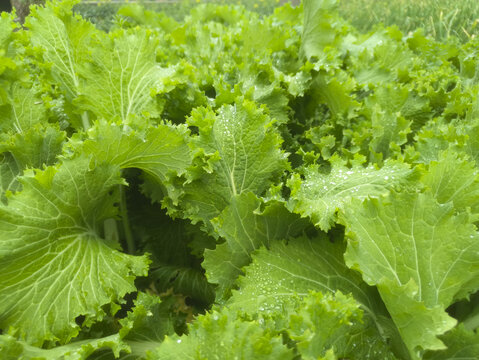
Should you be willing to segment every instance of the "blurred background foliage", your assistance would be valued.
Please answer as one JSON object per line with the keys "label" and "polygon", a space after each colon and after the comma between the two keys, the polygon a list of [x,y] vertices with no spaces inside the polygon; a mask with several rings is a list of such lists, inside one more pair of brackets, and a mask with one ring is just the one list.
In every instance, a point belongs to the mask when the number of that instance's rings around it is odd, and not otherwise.
{"label": "blurred background foliage", "polygon": [[[406,34],[418,28],[422,28],[425,34],[438,40],[443,40],[456,36],[462,43],[479,35],[479,0],[343,0],[338,3],[340,13],[361,31],[368,31],[381,23],[387,26],[395,25]],[[94,23],[103,30],[108,30],[112,25],[119,9],[126,5],[134,3],[140,3],[150,10],[164,12],[177,20],[182,20],[190,11],[194,7],[200,4],[209,2],[223,4],[241,4],[247,8],[265,15],[270,14],[276,7],[288,2],[296,6],[301,0],[158,0],[154,1],[114,0],[95,0],[93,1],[82,1],[74,8],[77,12]],[[28,8],[30,4],[45,2],[41,0],[11,0],[11,4],[16,10],[19,21],[23,22],[24,17],[28,14]],[[2,10],[8,10],[8,1],[3,1]]]}

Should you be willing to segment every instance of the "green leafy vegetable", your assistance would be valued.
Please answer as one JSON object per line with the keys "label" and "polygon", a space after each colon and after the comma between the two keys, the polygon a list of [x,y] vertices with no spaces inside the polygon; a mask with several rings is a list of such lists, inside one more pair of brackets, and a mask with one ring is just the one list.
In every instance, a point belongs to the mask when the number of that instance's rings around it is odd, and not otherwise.
{"label": "green leafy vegetable", "polygon": [[404,35],[396,28],[379,27],[363,34],[338,15],[336,0],[305,0],[296,8],[286,3],[269,14],[257,14],[240,5],[198,4],[182,20],[135,5],[122,6],[107,33],[75,13],[76,0],[61,0],[33,6],[22,28],[9,13],[0,16],[0,311],[0,359],[132,359],[376,359],[405,360],[478,359],[479,323],[479,213],[478,142],[479,90],[477,58],[479,41],[461,44],[452,37],[440,43],[424,36],[420,29]]}

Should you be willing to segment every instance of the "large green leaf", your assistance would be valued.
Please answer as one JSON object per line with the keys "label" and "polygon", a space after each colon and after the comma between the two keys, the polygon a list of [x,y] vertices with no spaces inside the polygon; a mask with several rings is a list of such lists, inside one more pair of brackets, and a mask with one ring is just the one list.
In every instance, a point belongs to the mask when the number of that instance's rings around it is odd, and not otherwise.
{"label": "large green leaf", "polygon": [[205,222],[219,215],[224,208],[229,204],[232,198],[245,192],[251,192],[260,196],[270,185],[273,179],[284,171],[287,167],[286,155],[280,149],[281,139],[278,133],[274,128],[271,119],[251,101],[238,99],[235,104],[222,106],[216,114],[210,110],[202,108],[196,109],[189,120],[189,125],[199,128],[199,136],[194,137],[191,141],[192,150],[198,155],[202,155],[207,161],[201,168],[193,169],[189,175],[194,179],[184,187],[186,194],[183,199],[185,215],[193,221],[201,220]]}
{"label": "large green leaf", "polygon": [[27,131],[37,124],[42,123],[46,123],[47,119],[47,111],[42,101],[38,98],[34,88],[27,88],[21,85],[18,82],[13,84],[9,93],[10,101],[10,106],[5,108],[5,109],[0,116],[1,123],[0,128],[4,131],[14,131],[18,133],[22,133]]}
{"label": "large green leaf", "polygon": [[114,216],[117,212],[113,204],[119,199],[110,192],[123,182],[119,175],[118,166],[100,165],[92,169],[89,168],[89,159],[80,158],[55,167],[49,167],[34,174],[30,172],[20,179],[24,190],[8,198],[9,206],[0,205],[0,295],[3,300],[0,306],[0,325],[3,330],[9,327],[18,328],[21,336],[29,343],[40,345],[46,340],[58,340],[63,343],[77,334],[79,328],[74,319],[81,315],[85,316],[85,324],[103,316],[102,305],[119,302],[124,295],[135,290],[133,283],[134,277],[146,275],[148,261],[146,257],[135,257],[118,252],[118,243],[101,238],[103,221]]}
{"label": "large green leaf", "polygon": [[340,291],[346,294],[351,293],[369,314],[383,314],[384,310],[376,290],[364,283],[359,275],[346,267],[342,258],[345,248],[343,243],[331,243],[325,236],[313,239],[303,238],[291,239],[288,244],[277,240],[271,244],[270,250],[263,248],[257,251],[253,256],[253,262],[245,268],[245,275],[240,277],[238,281],[238,290],[234,290],[232,298],[228,302],[228,306],[248,312],[272,313],[280,309],[285,301],[295,294],[304,296],[311,290],[324,292],[331,292]]}
{"label": "large green leaf", "polygon": [[40,124],[30,127],[24,131],[12,135],[2,143],[0,143],[0,152],[9,152],[15,159],[21,169],[32,168],[40,168],[52,165],[57,161],[57,157],[61,154],[66,135],[65,132],[61,131],[55,126],[46,126]]}
{"label": "large green leaf", "polygon": [[[91,54],[92,44],[97,44],[96,40],[101,34],[91,23],[77,16],[72,15],[72,6],[74,1],[70,0],[63,1],[47,1],[45,7],[33,6],[30,15],[26,20],[25,25],[30,29],[28,33],[32,47],[40,50],[42,58],[37,62],[43,66],[45,62],[52,68],[48,76],[60,89],[67,101],[66,107],[71,107],[73,101],[80,95],[84,79],[81,75],[82,71],[91,61]],[[87,112],[81,112],[81,121],[76,110],[68,109],[69,117],[68,121],[78,128],[82,127],[86,129],[90,126]]]}
{"label": "large green leaf", "polygon": [[231,198],[231,203],[219,216],[212,220],[214,228],[218,235],[223,238],[225,242],[218,245],[215,250],[205,250],[205,259],[202,265],[205,269],[209,282],[217,284],[217,301],[228,298],[232,287],[238,276],[242,274],[242,268],[251,262],[251,253],[263,246],[269,247],[274,240],[281,240],[298,235],[309,223],[301,219],[296,215],[289,212],[281,202],[272,202],[265,205],[265,209],[261,210],[262,201],[253,194],[249,192]]}
{"label": "large green leaf", "polygon": [[434,352],[427,352],[424,357],[424,359],[431,360],[441,360],[445,359],[452,360],[474,360],[479,358],[479,334],[476,332],[466,330],[462,325],[460,325],[441,337],[448,348],[446,350]]}
{"label": "large green leaf", "polygon": [[81,82],[80,73],[80,68],[90,61],[90,55],[91,45],[95,38],[97,31],[92,24],[78,17],[73,17],[71,7],[72,1],[53,2],[48,1],[45,7],[32,7],[31,16],[27,18],[26,25],[30,30],[31,44],[43,50],[43,56],[46,62],[51,64],[52,68],[52,76],[59,84],[67,97],[71,100],[78,96],[80,89]]}
{"label": "large green leaf", "polygon": [[342,220],[351,238],[345,256],[347,265],[360,271],[365,281],[371,285],[376,285],[413,358],[419,358],[422,352],[429,349],[436,351],[445,347],[437,337],[453,327],[456,322],[445,313],[445,309],[457,298],[479,288],[478,278],[479,270],[479,248],[478,235],[467,214],[454,215],[454,210],[451,203],[439,204],[430,193],[392,193],[387,197],[354,202],[346,210]]}
{"label": "large green leaf", "polygon": [[156,103],[150,92],[161,80],[162,70],[156,63],[156,56],[157,40],[149,31],[136,29],[133,31],[118,31],[111,34],[109,38],[104,39],[101,47],[94,47],[92,53],[92,65],[83,71],[82,75],[90,80],[82,85],[82,99],[77,102],[93,112],[97,117],[110,120],[120,118],[123,122],[128,123],[131,117],[157,115]]}
{"label": "large green leaf", "polygon": [[332,14],[333,10],[336,8],[337,0],[305,0],[303,5],[304,19],[301,50],[305,57],[309,59],[314,56],[321,57],[324,47],[336,45],[337,37],[338,33],[336,28],[338,19]]}

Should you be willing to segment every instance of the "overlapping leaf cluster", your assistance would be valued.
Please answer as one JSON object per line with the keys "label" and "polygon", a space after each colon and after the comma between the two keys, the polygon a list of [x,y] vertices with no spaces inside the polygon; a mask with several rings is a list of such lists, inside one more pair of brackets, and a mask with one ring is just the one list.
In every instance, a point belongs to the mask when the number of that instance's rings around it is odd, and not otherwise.
{"label": "overlapping leaf cluster", "polygon": [[182,23],[134,5],[122,8],[110,33],[105,33],[72,12],[73,1],[56,1],[34,8],[23,29],[8,14],[1,14],[0,30],[0,355],[6,359],[471,359],[479,358],[479,235],[476,224],[479,219],[479,81],[479,43],[438,43],[423,36],[420,30],[406,36],[392,27],[361,35],[335,13],[336,0],[306,0],[297,8],[285,5],[266,18],[237,6],[198,5]]}

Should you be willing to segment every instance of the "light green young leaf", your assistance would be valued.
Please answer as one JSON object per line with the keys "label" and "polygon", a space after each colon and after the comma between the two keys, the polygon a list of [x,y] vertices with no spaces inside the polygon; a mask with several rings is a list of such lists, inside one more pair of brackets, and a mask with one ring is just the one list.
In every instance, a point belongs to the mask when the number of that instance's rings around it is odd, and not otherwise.
{"label": "light green young leaf", "polygon": [[360,271],[365,281],[371,285],[376,285],[413,358],[418,358],[423,351],[430,349],[437,350],[445,347],[437,337],[453,327],[456,321],[446,314],[445,310],[457,297],[466,295],[464,289],[466,285],[469,291],[479,288],[478,278],[479,272],[479,237],[467,214],[454,215],[452,203],[439,204],[430,193],[391,193],[388,197],[353,202],[345,211],[342,221],[346,226],[350,238],[345,258],[348,266]]}
{"label": "light green young leaf", "polygon": [[225,310],[221,312],[213,311],[198,317],[189,327],[189,334],[181,337],[166,337],[164,342],[155,353],[149,354],[148,360],[174,360],[179,359],[192,360],[215,359],[223,360],[236,359],[291,360],[295,358],[293,351],[283,344],[281,336],[273,334],[261,326],[258,321],[247,321],[240,318],[232,311]]}
{"label": "light green young leaf", "polygon": [[379,333],[371,317],[364,315],[359,303],[350,295],[344,295],[338,290],[334,295],[331,293],[311,292],[298,304],[289,311],[288,327],[284,329],[291,339],[296,342],[296,347],[304,360],[318,359],[322,356],[327,356],[328,352],[332,352],[340,359],[396,359],[384,340]]}
{"label": "light green young leaf", "polygon": [[313,223],[324,231],[328,231],[337,220],[337,212],[346,210],[353,199],[363,199],[368,196],[377,196],[386,194],[396,186],[406,184],[414,176],[414,172],[405,165],[391,162],[378,169],[372,166],[366,167],[359,165],[349,168],[337,162],[333,162],[330,174],[324,174],[319,171],[317,166],[312,166],[304,170],[304,181],[296,175],[287,183],[291,190],[291,196],[289,204],[290,209],[304,217],[310,217]]}
{"label": "light green young leaf", "polygon": [[118,167],[107,165],[100,165],[90,170],[88,159],[79,158],[56,167],[49,167],[34,174],[30,172],[20,179],[24,190],[8,198],[9,206],[0,205],[0,296],[3,300],[0,305],[0,328],[5,329],[12,327],[18,329],[20,337],[30,344],[40,345],[46,340],[57,340],[64,344],[78,333],[78,326],[74,319],[83,314],[86,325],[103,315],[102,305],[120,301],[126,293],[135,291],[134,277],[146,275],[148,262],[147,256],[137,257],[124,254],[116,250],[120,245],[101,238],[103,221],[116,215],[114,204],[118,199],[109,192],[122,182]]}
{"label": "light green young leaf", "polygon": [[360,108],[360,104],[355,100],[355,96],[352,94],[356,86],[355,80],[344,72],[339,72],[332,76],[318,75],[313,82],[313,86],[315,90],[315,95],[319,97],[320,101],[326,104],[333,115],[337,117],[349,117],[354,116],[354,113]]}
{"label": "light green young leaf", "polygon": [[45,126],[41,124],[36,124],[38,125],[28,128],[25,132],[8,135],[6,135],[0,145],[1,160],[0,161],[0,177],[1,181],[0,190],[3,203],[7,201],[5,197],[6,192],[18,191],[22,188],[17,178],[28,168],[41,168],[55,163],[57,156],[61,153],[66,134],[54,126]]}
{"label": "light green young leaf", "polygon": [[39,168],[52,165],[56,162],[57,156],[61,154],[66,135],[65,132],[61,131],[55,126],[46,126],[40,124],[30,127],[23,132],[12,135],[4,143],[0,143],[0,152],[9,152],[15,159],[21,169],[32,168]]}
{"label": "light green young leaf", "polygon": [[289,212],[282,203],[274,202],[267,204],[265,209],[261,212],[262,201],[253,194],[249,192],[231,198],[231,203],[219,216],[212,220],[214,228],[218,235],[224,239],[224,243],[217,245],[216,250],[206,250],[204,256],[205,260],[202,265],[206,272],[209,282],[217,284],[217,301],[225,300],[229,297],[231,289],[238,276],[242,274],[242,268],[251,262],[251,253],[262,246],[269,247],[274,240],[288,239],[289,237],[296,236],[308,226],[308,221],[302,219],[298,216]]}
{"label": "light green young leaf", "polygon": [[376,106],[371,109],[372,139],[369,146],[371,153],[370,158],[381,164],[384,159],[391,157],[395,153],[400,153],[401,149],[400,146],[405,144],[407,141],[407,136],[411,131],[410,126],[411,122],[407,120],[402,116],[400,114],[381,109],[379,106]]}

